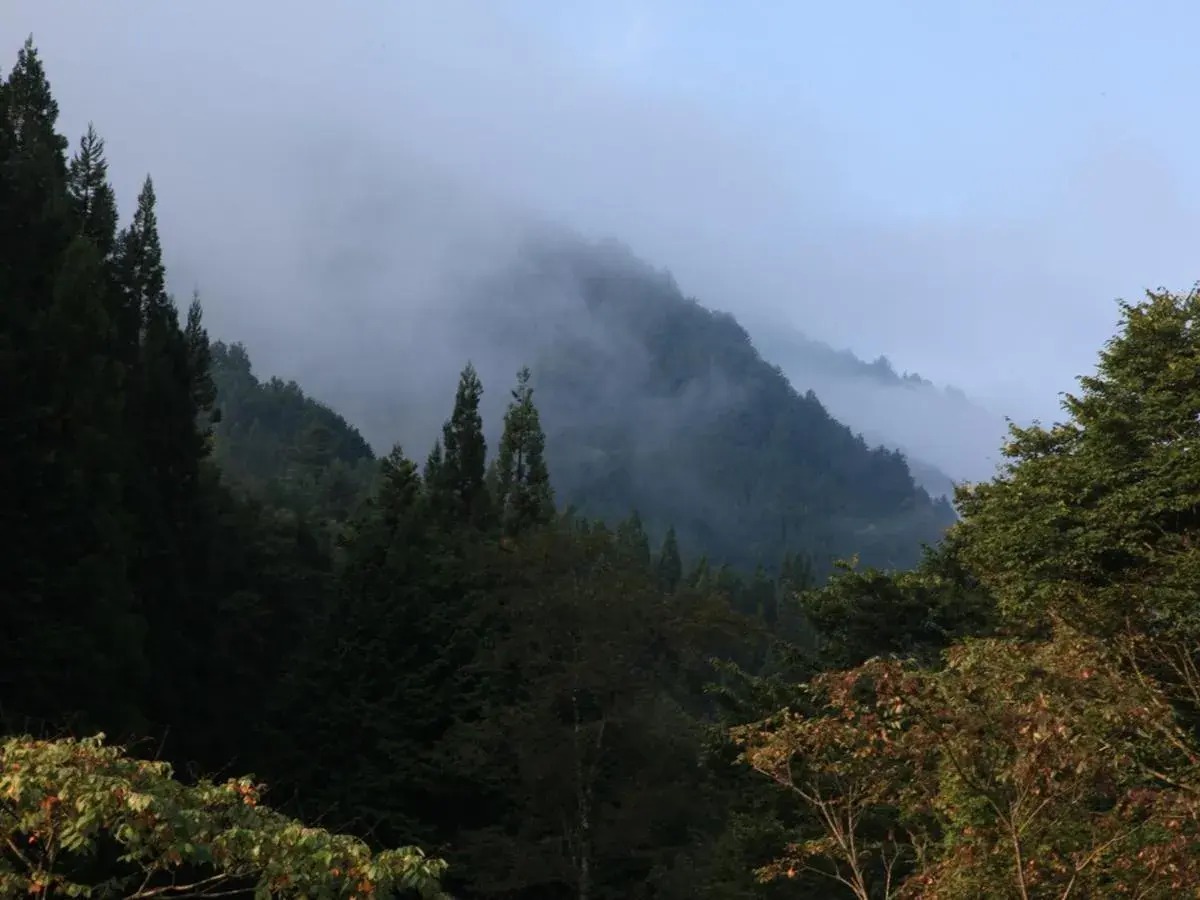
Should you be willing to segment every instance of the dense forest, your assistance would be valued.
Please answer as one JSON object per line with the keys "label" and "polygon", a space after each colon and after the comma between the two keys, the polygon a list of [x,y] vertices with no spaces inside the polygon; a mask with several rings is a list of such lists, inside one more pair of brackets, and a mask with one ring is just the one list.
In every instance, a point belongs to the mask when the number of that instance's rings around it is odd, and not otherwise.
{"label": "dense forest", "polygon": [[[1011,429],[1000,474],[957,491],[958,521],[906,568],[872,537],[906,508],[917,519],[936,510],[897,455],[871,450],[763,362],[729,318],[643,295],[592,260],[595,308],[641,328],[655,364],[635,374],[669,398],[686,388],[679,372],[754,385],[721,416],[680,423],[697,446],[671,442],[654,465],[707,474],[706,509],[686,509],[612,460],[587,483],[558,476],[542,396],[577,389],[578,428],[603,430],[604,400],[569,380],[573,353],[514,372],[500,421],[484,422],[481,375],[466,360],[433,446],[376,453],[350,422],[293,383],[257,377],[245,347],[209,340],[198,297],[182,310],[168,292],[151,179],[122,227],[100,136],[91,128],[71,151],[39,54],[29,41],[0,85],[0,739],[0,897],[450,897],[525,900],[628,898],[1176,898],[1200,891],[1200,549],[1200,293],[1156,293],[1122,307],[1123,323],[1054,426]],[[671,336],[675,327],[715,332],[741,356],[676,359],[708,344]],[[800,521],[769,560],[758,527]],[[881,568],[846,562],[826,571],[823,554],[853,555],[856,538]],[[660,517],[661,537],[635,509]]]}

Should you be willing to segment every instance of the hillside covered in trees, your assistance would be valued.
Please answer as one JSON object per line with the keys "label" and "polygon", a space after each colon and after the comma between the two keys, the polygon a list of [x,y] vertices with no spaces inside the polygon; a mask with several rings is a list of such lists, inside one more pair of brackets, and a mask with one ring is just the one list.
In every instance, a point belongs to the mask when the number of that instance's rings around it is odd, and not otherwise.
{"label": "hillside covered in trees", "polygon": [[[682,294],[669,275],[657,272],[615,244],[588,245],[565,239],[533,243],[526,252],[520,274],[507,287],[517,296],[543,294],[563,298],[562,326],[534,358],[534,371],[547,430],[547,451],[559,496],[582,512],[612,521],[637,508],[651,533],[659,537],[673,526],[685,547],[749,569],[760,563],[774,568],[785,553],[804,552],[825,568],[828,559],[857,553],[866,562],[882,566],[908,566],[918,561],[921,543],[934,543],[954,517],[948,502],[932,500],[914,481],[902,454],[869,444],[831,416],[815,394],[797,392],[782,372],[764,360],[733,316],[709,310]],[[555,306],[547,303],[539,315],[553,318]]]}
{"label": "hillside covered in trees", "polygon": [[[959,521],[908,570],[842,566],[826,579],[807,554],[784,554],[775,573],[688,551],[682,528],[698,528],[647,479],[613,487],[559,475],[542,402],[593,363],[546,359],[488,390],[505,398],[498,417],[484,407],[481,373],[465,361],[432,445],[374,454],[355,427],[291,383],[256,377],[244,347],[209,342],[198,298],[182,314],[167,291],[153,184],[148,178],[122,227],[99,135],[91,129],[70,153],[42,62],[29,42],[0,84],[0,505],[0,897],[453,897],[495,900],[925,898],[940,900],[1188,896],[1200,888],[1200,634],[1194,593],[1200,572],[1200,293],[1159,293],[1123,307],[1122,326],[1053,427],[1013,428],[996,478],[958,491]],[[746,350],[705,360],[706,340],[667,341],[666,326],[715,331],[728,348],[742,332],[726,319],[687,305],[668,284],[648,299],[591,259],[596,315],[639,324],[654,364],[627,376],[667,397],[686,391],[688,377],[747,387],[746,403],[700,421],[717,450],[675,449],[714,484],[711,515],[759,556],[753,523],[777,520],[791,502],[804,511],[801,549],[851,553],[889,516],[920,502],[901,459],[870,451]],[[784,465],[805,427],[821,438],[773,490],[722,464]],[[576,445],[615,454],[616,439],[587,432],[589,403],[602,423],[605,398],[583,383]],[[659,540],[633,511],[642,490],[667,527]],[[855,478],[895,490],[889,500],[838,490]],[[748,442],[779,431],[765,456]]]}
{"label": "hillside covered in trees", "polygon": [[[425,447],[434,439],[441,414],[427,412],[438,392],[432,372],[450,382],[463,360],[471,360],[488,389],[482,400],[487,438],[495,444],[506,393],[493,388],[529,364],[547,439],[547,457],[559,502],[612,524],[636,509],[656,542],[672,527],[691,561],[705,554],[748,570],[760,564],[775,572],[785,553],[806,553],[826,572],[831,558],[857,553],[868,564],[903,567],[916,563],[922,543],[935,542],[954,516],[950,504],[915,485],[907,461],[880,437],[869,443],[830,414],[817,393],[795,389],[785,374],[765,360],[739,322],[684,295],[673,280],[613,241],[592,243],[561,229],[521,223],[510,245],[482,252],[481,272],[448,289],[433,311],[415,308],[400,315],[384,292],[337,321],[328,345],[355,354],[355,365],[328,350],[301,373],[301,383],[352,421],[381,453],[396,439],[411,447]],[[300,339],[307,346],[322,341],[310,335]]]}

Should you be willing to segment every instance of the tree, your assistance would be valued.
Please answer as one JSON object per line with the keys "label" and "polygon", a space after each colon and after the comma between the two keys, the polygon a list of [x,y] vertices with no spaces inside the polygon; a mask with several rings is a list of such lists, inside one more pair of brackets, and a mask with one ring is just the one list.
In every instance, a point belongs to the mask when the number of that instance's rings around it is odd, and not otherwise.
{"label": "tree", "polygon": [[167,897],[204,897],[246,891],[260,896],[301,897],[322,896],[395,897],[415,891],[425,898],[442,898],[439,882],[446,865],[412,846],[373,854],[366,844],[349,836],[304,826],[262,805],[262,789],[249,778],[186,785],[174,780],[170,765],[131,758],[119,747],[104,744],[102,735],[86,740],[37,741],[27,737],[8,738],[0,747],[0,837],[9,849],[0,856],[0,895],[119,896],[132,900]]}
{"label": "tree", "polygon": [[212,354],[208,334],[203,324],[203,313],[198,291],[193,296],[188,308],[184,332],[191,391],[190,401],[196,413],[196,425],[206,445],[201,452],[202,457],[207,455],[207,441],[212,436],[212,427],[220,419],[220,410],[215,408],[216,390],[211,370]]}
{"label": "tree", "polygon": [[544,456],[545,437],[540,424],[537,408],[534,404],[530,369],[524,366],[518,374],[516,387],[504,418],[504,429],[498,455],[496,478],[497,502],[504,531],[511,536],[535,526],[547,524],[554,516],[554,500]]}
{"label": "tree", "polygon": [[177,323],[177,315],[166,291],[165,274],[160,240],[157,228],[156,197],[151,178],[147,176],[137,199],[137,204],[131,224],[119,234],[114,261],[117,282],[121,291],[121,312],[117,325],[123,363],[132,374],[138,363],[139,350],[149,336],[148,329],[152,325],[161,331],[174,315]]}
{"label": "tree", "polygon": [[910,572],[882,572],[874,568],[860,569],[850,562],[840,562],[827,584],[799,592],[799,606],[808,622],[818,632],[819,654],[823,667],[837,669],[858,665],[873,657],[888,655],[917,658],[929,663],[936,663],[942,651],[959,639],[986,633],[995,615],[990,597],[938,570],[944,552],[928,552],[922,567]]}
{"label": "tree", "polygon": [[4,332],[19,340],[19,333],[10,332],[8,328],[26,326],[37,302],[49,297],[53,271],[52,262],[62,253],[74,230],[70,219],[66,194],[67,163],[65,155],[67,141],[55,131],[59,110],[31,36],[19,52],[16,63],[0,90],[0,112],[4,113],[0,129],[0,167],[0,260],[0,295],[5,298]]}
{"label": "tree", "polygon": [[469,362],[461,373],[451,417],[443,427],[441,466],[437,467],[438,481],[434,487],[438,498],[437,502],[452,523],[483,527],[489,524],[491,516],[490,499],[486,491],[485,476],[487,447],[479,408],[483,388],[474,366]]}
{"label": "tree", "polygon": [[308,736],[303,747],[280,748],[307,807],[356,823],[387,841],[438,840],[437,827],[447,816],[468,815],[453,798],[459,776],[437,764],[433,748],[463,707],[456,680],[463,660],[455,641],[463,609],[455,596],[445,598],[439,594],[441,535],[430,520],[429,497],[413,463],[397,445],[381,462],[377,490],[346,528],[342,542],[343,558],[333,605],[311,620],[311,631],[287,686],[284,705],[276,717],[285,739],[299,728]]}
{"label": "tree", "polygon": [[674,527],[669,527],[660,550],[656,565],[657,577],[662,588],[667,591],[673,591],[680,583],[682,579],[682,563]]}
{"label": "tree", "polygon": [[816,814],[818,829],[760,872],[763,878],[791,877],[812,870],[842,883],[860,900],[876,897],[971,898],[1125,896],[1168,898],[1200,882],[1200,794],[1195,777],[1199,749],[1178,726],[1167,695],[1150,680],[1131,679],[1101,642],[1064,630],[1055,641],[1033,643],[999,639],[970,640],[948,651],[943,669],[927,670],[900,661],[874,660],[854,670],[821,674],[807,687],[812,713],[787,712],[734,732],[750,765],[788,789]]}
{"label": "tree", "polygon": [[1134,665],[1146,667],[1172,685],[1200,723],[1200,679],[1197,675],[1200,620],[1194,598],[1200,574],[1200,291],[1182,295],[1155,291],[1139,304],[1121,303],[1122,326],[1100,355],[1095,375],[1080,379],[1080,393],[1064,398],[1067,421],[1048,427],[1013,428],[1004,452],[1010,463],[993,482],[960,489],[957,502],[963,517],[947,543],[986,590],[993,594],[1010,627],[1047,633],[1060,620],[1098,636],[1123,641]]}
{"label": "tree", "polygon": [[479,598],[467,625],[485,638],[466,670],[483,693],[482,715],[460,716],[444,742],[444,768],[492,785],[495,810],[487,819],[460,833],[461,856],[453,863],[465,872],[473,896],[508,896],[522,892],[590,899],[608,896],[643,896],[651,869],[668,864],[687,842],[701,815],[694,754],[702,730],[673,695],[683,682],[679,672],[693,671],[710,646],[705,616],[721,617],[696,598],[658,592],[653,572],[617,552],[611,532],[557,521],[526,533],[503,558],[509,568],[501,583]]}
{"label": "tree", "polygon": [[105,259],[110,257],[116,246],[118,219],[116,195],[108,181],[108,165],[105,155],[103,141],[91,123],[80,142],[79,149],[69,164],[67,184],[72,213],[81,233],[92,241]]}
{"label": "tree", "polygon": [[[78,236],[65,251],[50,301],[28,336],[27,374],[38,396],[27,444],[44,451],[21,472],[35,493],[22,503],[27,487],[4,499],[20,514],[21,527],[6,534],[6,582],[4,610],[6,714],[30,715],[57,726],[83,712],[83,724],[123,731],[137,726],[136,701],[141,689],[140,621],[136,615],[126,568],[131,547],[123,506],[120,373],[108,355],[107,280],[99,253],[89,238]],[[21,461],[19,442],[10,462]]]}

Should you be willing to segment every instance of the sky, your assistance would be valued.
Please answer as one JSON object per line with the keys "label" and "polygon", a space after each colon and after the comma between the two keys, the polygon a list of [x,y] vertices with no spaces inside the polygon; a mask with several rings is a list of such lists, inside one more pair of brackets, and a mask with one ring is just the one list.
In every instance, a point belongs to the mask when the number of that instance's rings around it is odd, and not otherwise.
{"label": "sky", "polygon": [[[1014,418],[1055,417],[1058,392],[1071,389],[1115,326],[1117,298],[1137,299],[1145,288],[1187,289],[1200,275],[1200,157],[1196,156],[1200,6],[1186,2],[1094,0],[847,0],[843,3],[689,0],[347,0],[343,2],[195,0],[2,0],[0,30],[13,51],[30,31],[43,51],[68,134],[94,120],[107,141],[114,177],[127,209],[144,173],[154,172],[172,271],[202,288],[214,325],[254,335],[276,367],[301,366],[284,352],[300,336],[325,333],[346,309],[380,322],[355,353],[391,353],[388,332],[405,326],[395,309],[433,308],[462,259],[449,248],[504,246],[506,204],[516,204],[594,235],[615,235],[708,306],[780,324],[965,390]],[[458,194],[397,186],[427,168],[457,186]],[[377,273],[330,281],[333,264]],[[317,278],[313,259],[340,255]],[[409,218],[381,207],[409,203]]]}

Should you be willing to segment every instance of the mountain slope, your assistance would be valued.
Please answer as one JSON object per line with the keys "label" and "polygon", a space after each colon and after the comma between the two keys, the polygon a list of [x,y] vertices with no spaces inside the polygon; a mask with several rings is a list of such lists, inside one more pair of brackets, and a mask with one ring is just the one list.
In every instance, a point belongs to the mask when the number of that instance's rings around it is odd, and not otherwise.
{"label": "mountain slope", "polygon": [[[831,416],[815,394],[795,391],[782,371],[765,361],[734,317],[707,309],[682,294],[669,275],[653,270],[616,245],[562,242],[530,248],[512,290],[522,296],[558,296],[558,308],[542,305],[543,325],[554,337],[534,356],[537,396],[547,431],[547,449],[558,497],[592,514],[615,519],[636,505],[653,533],[674,524],[685,547],[740,565],[776,564],[786,550],[804,550],[819,558],[854,554],[879,565],[905,565],[916,560],[921,542],[933,542],[953,516],[952,509],[917,487],[901,453],[870,446]],[[516,322],[508,321],[508,334],[520,332]]]}
{"label": "mountain slope", "polygon": [[755,344],[765,357],[778,364],[799,390],[814,390],[836,418],[873,440],[907,453],[919,483],[936,496],[949,493],[953,481],[990,479],[1007,429],[1004,418],[981,405],[953,386],[940,387],[914,373],[898,373],[885,356],[868,363],[847,350],[837,350],[790,327],[758,321],[748,325]]}
{"label": "mountain slope", "polygon": [[374,454],[367,440],[336,411],[306,395],[297,383],[276,378],[260,381],[253,373],[249,356],[242,344],[227,345],[218,341],[211,349],[211,372],[217,395],[218,420],[214,429],[214,457],[229,481],[255,495],[316,520],[343,521],[356,506],[375,474]]}
{"label": "mountain slope", "polygon": [[[796,391],[782,371],[766,362],[736,320],[685,297],[670,276],[650,267],[613,242],[590,244],[559,230],[532,235],[504,264],[457,293],[455,312],[398,330],[361,313],[354,326],[369,332],[372,340],[350,360],[313,369],[304,383],[360,425],[378,450],[398,440],[417,458],[433,443],[449,404],[450,368],[473,360],[486,386],[482,413],[492,448],[514,373],[521,364],[530,363],[547,442],[546,451],[558,502],[612,523],[637,509],[654,540],[674,526],[684,554],[748,569],[760,564],[774,569],[788,551],[809,554],[821,571],[831,557],[857,554],[868,564],[903,567],[917,561],[922,543],[934,542],[954,515],[949,505],[916,485],[902,453],[873,446],[833,417],[814,393]],[[270,455],[295,454],[305,428],[329,429],[351,453],[342,466],[353,468],[364,456],[357,434],[330,410],[316,404],[284,415]],[[218,386],[224,398],[236,383],[240,395],[300,403],[300,389],[277,380],[259,384],[237,352],[218,350]],[[244,429],[269,427],[250,401],[229,399]],[[238,464],[264,472],[267,460],[246,460]],[[414,332],[423,338],[426,354],[414,353]],[[304,495],[325,496],[321,489],[305,486]]]}

